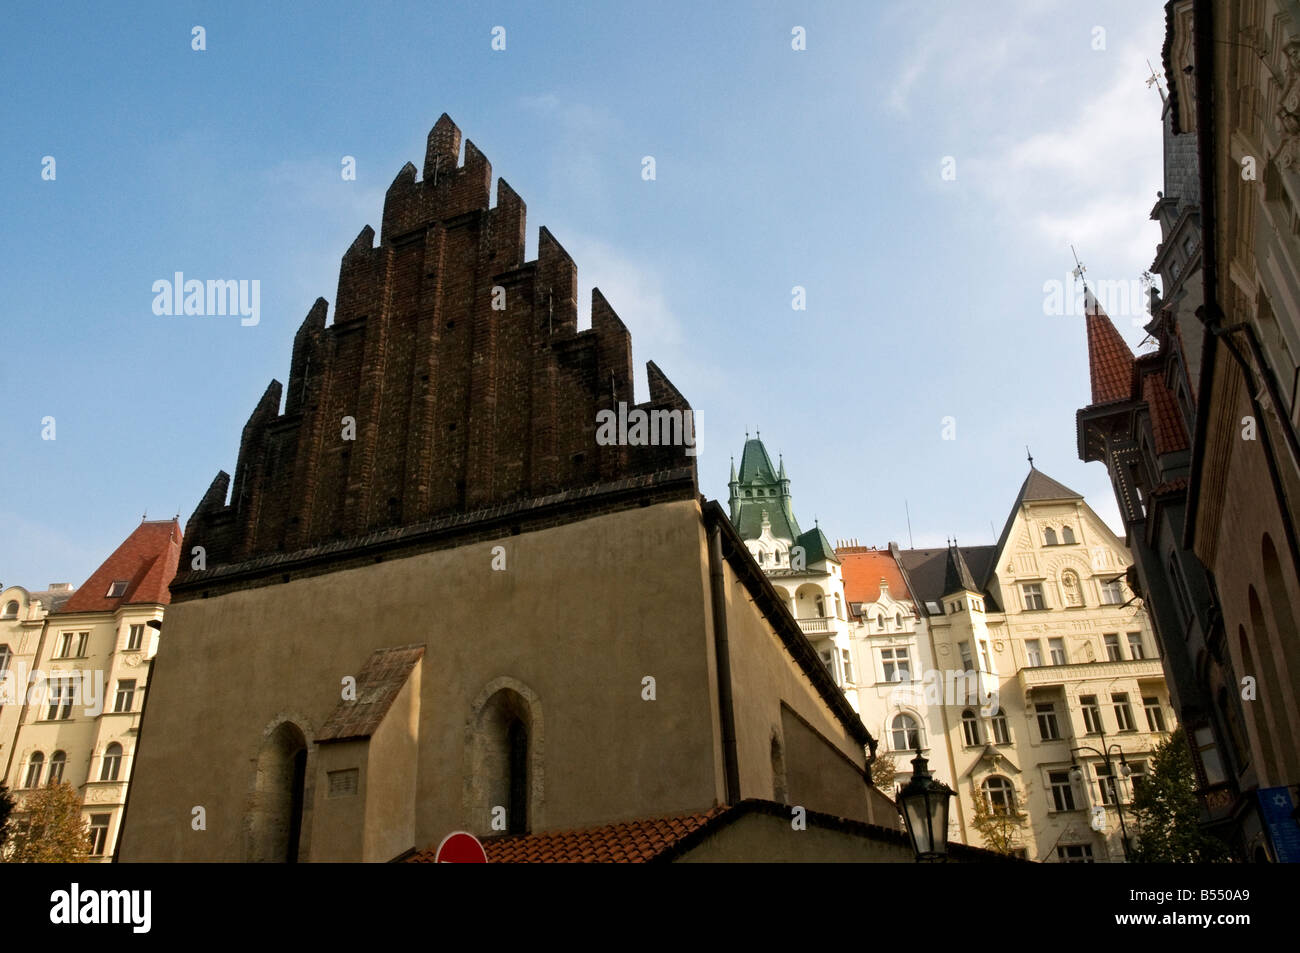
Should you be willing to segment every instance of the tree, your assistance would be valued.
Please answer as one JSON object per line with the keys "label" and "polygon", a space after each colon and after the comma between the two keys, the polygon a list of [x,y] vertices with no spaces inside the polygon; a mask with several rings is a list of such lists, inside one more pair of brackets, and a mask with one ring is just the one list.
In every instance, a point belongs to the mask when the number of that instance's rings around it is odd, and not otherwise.
{"label": "tree", "polygon": [[1194,767],[1183,729],[1179,728],[1152,751],[1151,769],[1135,792],[1132,808],[1138,833],[1132,853],[1133,861],[1161,863],[1178,862],[1191,863],[1222,862],[1228,859],[1226,844],[1204,833],[1199,824],[1200,805],[1195,793]]}
{"label": "tree", "polygon": [[1004,855],[1013,855],[1023,846],[1021,834],[1028,820],[1028,814],[1020,810],[1014,802],[1008,805],[991,806],[985,793],[975,786],[972,780],[972,796],[974,807],[971,822],[972,826],[982,837],[988,849]]}
{"label": "tree", "polygon": [[75,789],[65,782],[38,789],[25,797],[8,838],[5,860],[9,862],[54,863],[84,861],[87,851],[88,825],[81,812],[81,800]]}
{"label": "tree", "polygon": [[897,764],[892,754],[878,754],[871,765],[871,777],[873,785],[880,791],[888,795],[892,795],[894,785],[898,772]]}
{"label": "tree", "polygon": [[12,796],[4,783],[0,781],[0,856],[2,856],[5,842],[10,830],[8,821],[15,804]]}

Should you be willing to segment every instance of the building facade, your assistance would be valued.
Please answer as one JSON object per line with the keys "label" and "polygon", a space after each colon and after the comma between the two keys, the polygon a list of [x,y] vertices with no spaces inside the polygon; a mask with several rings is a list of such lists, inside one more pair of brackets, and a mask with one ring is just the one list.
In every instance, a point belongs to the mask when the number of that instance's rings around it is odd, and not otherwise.
{"label": "building facade", "polygon": [[[941,736],[932,731],[920,741],[936,761],[946,757],[959,799],[962,841],[972,845],[997,847],[1039,862],[1122,862],[1126,857],[1125,814],[1154,747],[1176,726],[1155,641],[1147,616],[1123,581],[1129,557],[1122,543],[1078,494],[1031,467],[996,545],[894,551],[906,585],[924,619],[936,666],[914,690],[940,707]],[[1019,823],[984,820],[985,816],[1022,816]]]}
{"label": "building facade", "polygon": [[64,781],[80,793],[89,833],[88,859],[107,863],[114,855],[136,750],[140,717],[149,681],[149,663],[157,648],[158,624],[169,601],[168,584],[176,571],[181,545],[181,528],[175,520],[142,522],[82,586],[51,601],[55,608],[43,618],[38,638],[29,631],[30,654],[24,657],[24,666],[13,666],[13,687],[21,702],[16,707],[16,727],[6,773],[7,784],[17,797],[16,813],[21,815],[24,796],[41,786]]}

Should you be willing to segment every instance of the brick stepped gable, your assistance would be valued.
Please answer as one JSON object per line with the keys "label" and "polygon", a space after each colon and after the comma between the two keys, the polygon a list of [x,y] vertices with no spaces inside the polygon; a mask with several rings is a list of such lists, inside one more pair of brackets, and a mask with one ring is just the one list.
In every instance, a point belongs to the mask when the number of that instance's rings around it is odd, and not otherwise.
{"label": "brick stepped gable", "polygon": [[[318,298],[295,336],[285,411],[280,413],[281,383],[272,381],[244,427],[230,500],[228,473],[217,474],[186,527],[187,548],[205,546],[208,572],[184,572],[179,581],[198,581],[218,567],[487,508],[685,467],[695,484],[694,460],[680,447],[597,446],[596,412],[634,401],[630,333],[597,289],[592,292],[591,329],[577,332],[576,264],[544,226],[540,231],[537,260],[525,263],[525,202],[499,178],[496,206],[489,209],[491,165],[468,139],[460,166],[461,132],[444,113],[429,134],[422,179],[408,161],[386,194],[379,246],[367,225],[342,257],[334,322],[326,328],[327,301]],[[688,410],[688,403],[651,361],[648,365],[650,401],[641,408]],[[492,287],[505,288],[507,309],[492,310]],[[344,416],[355,417],[355,441],[341,440]]]}

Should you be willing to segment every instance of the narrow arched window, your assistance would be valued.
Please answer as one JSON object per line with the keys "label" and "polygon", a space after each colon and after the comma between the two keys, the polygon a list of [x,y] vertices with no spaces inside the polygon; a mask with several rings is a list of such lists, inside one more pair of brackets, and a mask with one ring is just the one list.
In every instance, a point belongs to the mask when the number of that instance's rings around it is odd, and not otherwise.
{"label": "narrow arched window", "polygon": [[1072,529],[1069,525],[1062,528],[1062,540],[1063,544],[1072,544],[1076,542],[1076,540]]}
{"label": "narrow arched window", "polygon": [[892,747],[896,751],[911,751],[921,747],[921,736],[919,724],[911,715],[901,713],[893,719],[891,734]]}
{"label": "narrow arched window", "polygon": [[1052,546],[1057,545],[1057,536],[1053,527],[1047,527],[1044,534],[1045,540],[1045,545]]}
{"label": "narrow arched window", "polygon": [[32,754],[29,760],[27,772],[24,787],[29,788],[35,788],[39,786],[45,762],[44,756],[42,752],[38,751]]}
{"label": "narrow arched window", "polygon": [[969,747],[977,746],[980,742],[980,736],[979,723],[977,718],[973,711],[969,709],[962,712],[961,718],[965,745]]}
{"label": "narrow arched window", "polygon": [[284,720],[266,734],[256,760],[254,788],[250,814],[246,821],[245,859],[252,862],[297,863],[301,837],[308,749],[307,739],[302,729],[292,722]]}
{"label": "narrow arched window", "polygon": [[105,750],[102,763],[100,781],[118,781],[122,756],[122,746],[114,741]]}
{"label": "narrow arched window", "polygon": [[528,784],[527,762],[528,758],[528,742],[527,731],[522,721],[515,719],[507,730],[508,765],[509,777],[508,785],[509,799],[507,814],[507,832],[513,834],[526,833],[528,828],[528,806],[527,802]]}
{"label": "narrow arched window", "polygon": [[51,756],[47,783],[50,785],[56,785],[62,782],[63,778],[64,769],[66,762],[66,753],[61,750],[54,752]]}

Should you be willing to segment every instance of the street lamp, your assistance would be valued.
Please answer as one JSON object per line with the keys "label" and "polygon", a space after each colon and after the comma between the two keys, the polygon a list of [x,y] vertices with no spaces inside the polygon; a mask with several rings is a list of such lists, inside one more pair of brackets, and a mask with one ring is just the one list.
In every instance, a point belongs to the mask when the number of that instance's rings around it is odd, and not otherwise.
{"label": "street lamp", "polygon": [[1104,732],[1101,732],[1102,751],[1084,744],[1071,749],[1072,761],[1071,777],[1076,782],[1083,780],[1083,772],[1075,758],[1076,752],[1089,751],[1102,758],[1106,766],[1108,780],[1113,802],[1116,806],[1122,833],[1122,843],[1125,862],[1132,862],[1130,842],[1123,811],[1122,802],[1116,784],[1116,780],[1110,756],[1112,749],[1118,751],[1122,777],[1129,778],[1132,774],[1132,769],[1127,763],[1124,752],[1118,742],[1106,745]]}
{"label": "street lamp", "polygon": [[950,799],[955,793],[943,783],[933,779],[928,769],[928,764],[918,744],[916,756],[912,761],[914,771],[908,783],[897,795],[899,810],[903,817],[918,861],[936,861],[945,859],[948,851],[948,822]]}

